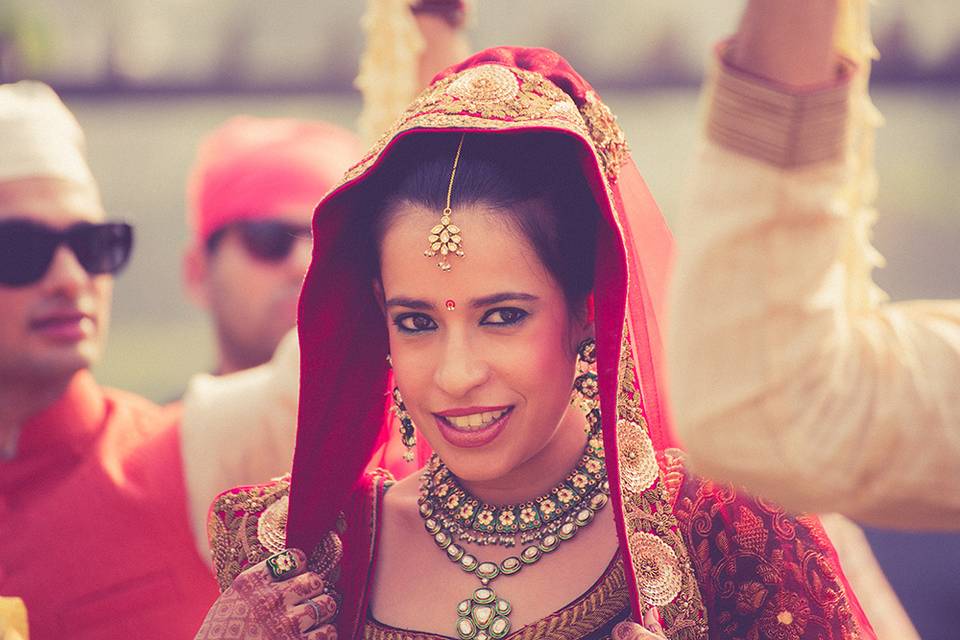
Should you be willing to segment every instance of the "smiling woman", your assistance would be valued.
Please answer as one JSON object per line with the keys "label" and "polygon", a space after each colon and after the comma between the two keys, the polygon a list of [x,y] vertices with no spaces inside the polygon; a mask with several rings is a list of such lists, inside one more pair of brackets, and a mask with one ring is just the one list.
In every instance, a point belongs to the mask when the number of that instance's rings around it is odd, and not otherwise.
{"label": "smiling woman", "polygon": [[[596,93],[557,55],[546,50],[501,48],[482,52],[439,77],[318,208],[314,220],[314,258],[301,296],[299,326],[302,347],[300,417],[292,479],[225,492],[213,507],[210,528],[223,593],[198,637],[219,639],[217,628],[263,629],[288,603],[284,581],[249,589],[263,569],[250,566],[288,546],[306,549],[310,567],[339,598],[334,631],[339,638],[399,639],[606,638],[627,618],[644,623],[649,637],[689,640],[720,637],[873,638],[819,523],[685,474],[681,455],[671,445],[663,396],[658,324],[671,245],[666,226],[630,158],[622,133]],[[385,473],[364,471],[372,453],[386,438],[385,398],[394,397],[405,430],[415,428],[435,452],[421,472],[396,482]],[[331,618],[317,616],[314,637],[332,637]],[[276,627],[266,637],[297,638],[299,630]]]}

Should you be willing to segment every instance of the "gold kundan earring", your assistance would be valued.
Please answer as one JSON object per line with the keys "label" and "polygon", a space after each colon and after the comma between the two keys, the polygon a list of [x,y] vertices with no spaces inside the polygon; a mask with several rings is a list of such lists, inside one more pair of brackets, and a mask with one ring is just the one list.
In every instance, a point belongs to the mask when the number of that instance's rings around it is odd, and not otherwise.
{"label": "gold kundan earring", "polygon": [[392,395],[394,404],[393,410],[397,417],[400,423],[400,428],[401,440],[406,450],[403,455],[403,459],[407,462],[413,462],[415,456],[414,451],[416,444],[416,437],[414,425],[412,419],[406,409],[398,387],[394,387]]}
{"label": "gold kundan earring", "polygon": [[450,271],[452,267],[447,258],[451,253],[463,258],[461,228],[452,223],[451,197],[454,180],[465,137],[465,132],[461,137],[457,148],[449,181],[445,207],[440,218],[440,223],[432,227],[428,236],[429,248],[423,253],[426,257],[431,258],[440,255],[440,260],[436,265],[443,271]]}
{"label": "gold kundan earring", "polygon": [[[414,425],[412,419],[407,411],[398,387],[394,386],[392,393],[393,405],[391,410],[397,417],[400,423],[400,429],[401,441],[406,449],[403,455],[403,459],[407,462],[412,462],[414,459],[414,449],[416,445],[416,437]],[[391,356],[388,354],[385,358],[391,370],[393,365]]]}
{"label": "gold kundan earring", "polygon": [[588,338],[581,342],[577,349],[577,370],[578,374],[574,382],[573,395],[570,402],[581,409],[587,417],[588,425],[588,433],[597,429],[600,421],[599,390],[596,372],[592,369],[596,361],[596,344],[594,338]]}

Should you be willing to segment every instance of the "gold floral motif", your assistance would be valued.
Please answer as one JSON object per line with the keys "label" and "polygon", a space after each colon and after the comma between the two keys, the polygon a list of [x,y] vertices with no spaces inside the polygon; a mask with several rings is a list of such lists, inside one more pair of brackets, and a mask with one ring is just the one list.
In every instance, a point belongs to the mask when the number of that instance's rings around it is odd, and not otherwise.
{"label": "gold floral motif", "polygon": [[289,496],[285,495],[267,507],[257,521],[257,538],[264,547],[272,553],[278,553],[286,548],[286,527],[289,502]]}
{"label": "gold floral motif", "polygon": [[489,64],[468,69],[459,75],[447,88],[447,94],[468,103],[473,102],[487,103],[504,101],[516,99],[520,91],[520,85],[517,77],[505,67],[500,65]]}
{"label": "gold floral motif", "polygon": [[659,468],[653,446],[644,426],[630,420],[620,419],[617,423],[617,434],[621,476],[622,481],[630,491],[641,491],[651,486],[659,476]]}
{"label": "gold floral motif", "polygon": [[628,532],[628,543],[638,579],[638,586],[646,602],[653,606],[661,606],[671,603],[680,592],[682,587],[682,574],[678,558],[672,548],[655,535],[640,531]]}
{"label": "gold floral motif", "polygon": [[759,629],[763,636],[772,640],[800,640],[803,636],[811,615],[811,611],[809,605],[805,599],[796,593],[782,592],[773,597],[767,604],[759,621]]}

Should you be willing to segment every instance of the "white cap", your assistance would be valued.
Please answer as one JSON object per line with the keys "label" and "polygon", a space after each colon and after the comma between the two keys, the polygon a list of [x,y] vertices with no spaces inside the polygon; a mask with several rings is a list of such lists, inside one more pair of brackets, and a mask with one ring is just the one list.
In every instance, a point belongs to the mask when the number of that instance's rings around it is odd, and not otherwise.
{"label": "white cap", "polygon": [[77,120],[48,85],[34,81],[22,81],[10,84],[0,84],[0,181],[34,177],[48,177],[61,178],[85,184],[93,184],[94,180],[85,159],[85,142],[83,133]]}

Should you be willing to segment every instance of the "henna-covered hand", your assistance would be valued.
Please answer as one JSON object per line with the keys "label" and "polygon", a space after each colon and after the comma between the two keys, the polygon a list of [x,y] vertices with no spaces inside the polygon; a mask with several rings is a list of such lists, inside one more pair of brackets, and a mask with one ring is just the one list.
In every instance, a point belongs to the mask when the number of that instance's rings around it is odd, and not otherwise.
{"label": "henna-covered hand", "polygon": [[306,555],[296,549],[288,549],[290,556],[295,559],[296,567],[283,575],[281,579],[275,579],[265,560],[237,576],[230,588],[223,592],[211,608],[194,640],[219,640],[249,638],[264,640],[337,640],[336,628],[331,624],[337,612],[337,604],[332,596],[324,592],[324,581],[315,573],[306,571]]}
{"label": "henna-covered hand", "polygon": [[645,614],[643,618],[643,626],[631,621],[626,621],[616,624],[612,631],[612,638],[615,640],[667,640],[659,620],[659,616],[656,608],[651,608]]}

